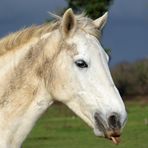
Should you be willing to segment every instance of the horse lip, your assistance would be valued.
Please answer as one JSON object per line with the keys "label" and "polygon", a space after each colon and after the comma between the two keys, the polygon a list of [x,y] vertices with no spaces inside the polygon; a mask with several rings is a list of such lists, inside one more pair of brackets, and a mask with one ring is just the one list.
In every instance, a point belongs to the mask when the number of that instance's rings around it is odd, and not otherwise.
{"label": "horse lip", "polygon": [[110,140],[112,140],[113,143],[117,145],[120,143],[120,137],[111,137]]}
{"label": "horse lip", "polygon": [[105,134],[105,138],[109,139],[110,141],[111,139],[114,144],[119,144],[120,142],[120,138],[121,134],[120,129],[111,129],[107,130]]}
{"label": "horse lip", "polygon": [[106,138],[113,141],[114,144],[119,144],[120,143],[120,139],[121,133],[120,128],[109,128],[106,123],[103,119],[102,117],[101,119],[101,117],[98,113],[94,116],[96,124],[96,128],[97,128],[101,131],[103,132],[105,138]]}

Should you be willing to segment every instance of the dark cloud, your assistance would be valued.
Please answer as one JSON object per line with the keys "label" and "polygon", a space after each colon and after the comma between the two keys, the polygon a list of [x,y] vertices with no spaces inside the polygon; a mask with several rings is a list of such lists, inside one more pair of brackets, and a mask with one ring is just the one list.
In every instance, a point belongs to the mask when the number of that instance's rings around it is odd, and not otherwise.
{"label": "dark cloud", "polygon": [[135,20],[146,20],[146,16],[148,19],[148,1],[146,0],[117,0],[119,1],[114,1],[114,3],[111,8],[111,14],[113,19],[118,19],[119,21],[119,19],[131,21],[134,19]]}
{"label": "dark cloud", "polygon": [[104,46],[112,49],[112,57],[111,64],[113,65],[122,61],[133,61],[144,58],[148,58],[148,46],[147,42],[148,36],[148,28],[147,30],[148,22],[148,1],[146,0],[118,0],[119,1],[115,1],[110,10],[109,20],[107,25],[104,31],[103,42]]}
{"label": "dark cloud", "polygon": [[43,22],[48,18],[49,18],[48,11],[54,12],[60,8],[60,9],[66,6],[66,2],[63,0],[11,0],[13,1],[7,0],[0,0],[0,36],[4,36],[3,35],[16,30],[25,26],[28,26],[32,24],[39,24]]}
{"label": "dark cloud", "polygon": [[[123,61],[133,61],[138,59],[143,58],[148,56],[148,46],[147,42],[148,36],[148,28],[147,30],[148,22],[148,0],[115,0],[110,10],[109,20],[107,26],[104,31],[103,38],[103,43],[104,47],[111,48],[112,50],[112,64],[114,64]],[[47,11],[55,12],[67,5],[65,0],[0,0],[0,37],[24,27],[24,26],[28,26],[32,24],[41,24],[49,17]]]}

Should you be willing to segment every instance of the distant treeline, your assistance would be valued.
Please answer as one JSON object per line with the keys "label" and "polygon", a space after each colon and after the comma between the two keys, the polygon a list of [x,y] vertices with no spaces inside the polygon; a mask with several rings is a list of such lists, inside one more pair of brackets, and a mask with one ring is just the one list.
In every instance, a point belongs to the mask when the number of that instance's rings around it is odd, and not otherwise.
{"label": "distant treeline", "polygon": [[125,62],[118,65],[112,69],[112,74],[114,81],[122,96],[148,96],[148,59],[144,59],[133,63],[127,63]]}

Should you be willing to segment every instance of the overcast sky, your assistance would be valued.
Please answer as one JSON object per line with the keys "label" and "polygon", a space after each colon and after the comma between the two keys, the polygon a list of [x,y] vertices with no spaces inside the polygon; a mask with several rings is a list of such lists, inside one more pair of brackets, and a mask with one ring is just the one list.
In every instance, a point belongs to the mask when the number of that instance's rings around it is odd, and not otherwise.
{"label": "overcast sky", "polygon": [[112,49],[112,57],[111,64],[115,64],[120,62],[123,61],[133,61],[144,58],[148,58],[148,0],[115,0],[113,5],[112,5],[110,9],[110,13],[108,23],[104,31],[103,40],[104,47],[107,47]]}
{"label": "overcast sky", "polygon": [[[133,61],[144,58],[148,58],[148,0],[114,0],[114,2],[110,9],[109,17],[108,22],[103,34],[103,43],[102,43],[105,48],[112,48],[112,57],[111,64],[114,65],[120,62],[125,61]],[[0,0],[0,37],[1,37],[9,33],[17,30],[26,26],[30,26],[32,24],[40,24],[44,22],[48,17],[48,11],[55,12],[60,9],[66,6],[68,4],[63,0]]]}

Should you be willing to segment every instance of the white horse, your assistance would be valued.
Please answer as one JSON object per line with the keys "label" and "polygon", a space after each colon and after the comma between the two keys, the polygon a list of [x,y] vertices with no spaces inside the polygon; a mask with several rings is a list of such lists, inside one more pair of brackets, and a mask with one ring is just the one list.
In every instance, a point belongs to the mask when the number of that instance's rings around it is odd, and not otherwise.
{"label": "white horse", "polygon": [[64,14],[62,18],[58,17],[57,21],[39,26],[33,26],[31,27],[12,34],[0,40],[0,119],[0,148],[19,148],[38,119],[55,100],[62,102],[66,105],[88,124],[94,131],[95,135],[111,139],[115,144],[119,143],[119,138],[126,121],[127,115],[123,102],[113,82],[108,66],[108,57],[101,45],[98,37],[107,20],[107,13],[95,20],[92,20],[82,15],[76,16],[70,8]]}

